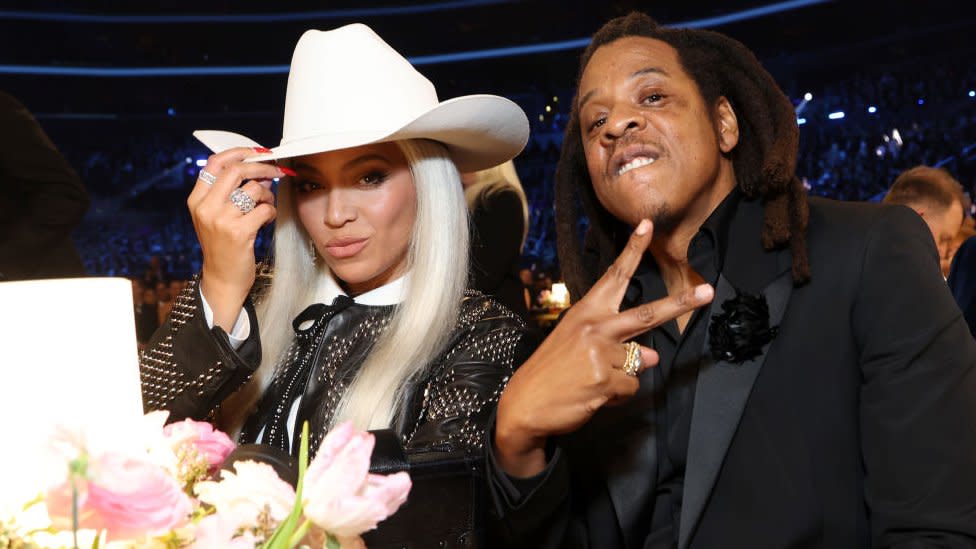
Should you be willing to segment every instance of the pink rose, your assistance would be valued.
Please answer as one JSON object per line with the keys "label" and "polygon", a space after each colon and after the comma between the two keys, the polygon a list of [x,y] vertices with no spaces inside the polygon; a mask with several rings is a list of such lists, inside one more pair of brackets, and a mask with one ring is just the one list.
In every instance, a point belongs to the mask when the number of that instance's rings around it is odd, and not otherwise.
{"label": "pink rose", "polygon": [[[127,539],[164,533],[187,522],[192,510],[192,502],[175,479],[162,468],[154,464],[119,454],[107,453],[94,460],[89,467],[93,479],[79,482],[79,527],[107,531],[106,539]],[[68,481],[48,492],[47,506],[53,522],[71,522],[71,485]]]}
{"label": "pink rose", "polygon": [[256,539],[252,533],[245,531],[239,536],[235,537],[238,527],[235,520],[219,514],[205,516],[196,526],[194,533],[194,540],[188,549],[254,549],[256,545]]}
{"label": "pink rose", "polygon": [[368,433],[355,431],[350,422],[343,422],[325,437],[304,478],[303,498],[305,516],[318,526],[340,538],[355,538],[364,532],[375,528],[378,523],[394,513],[406,500],[411,484],[409,475],[403,472],[385,476],[369,474],[370,457],[374,446],[374,436]]}
{"label": "pink rose", "polygon": [[188,419],[166,425],[163,429],[163,433],[175,451],[181,444],[192,444],[196,451],[206,460],[212,471],[220,466],[224,460],[235,448],[233,441],[224,433],[214,429],[210,423]]}

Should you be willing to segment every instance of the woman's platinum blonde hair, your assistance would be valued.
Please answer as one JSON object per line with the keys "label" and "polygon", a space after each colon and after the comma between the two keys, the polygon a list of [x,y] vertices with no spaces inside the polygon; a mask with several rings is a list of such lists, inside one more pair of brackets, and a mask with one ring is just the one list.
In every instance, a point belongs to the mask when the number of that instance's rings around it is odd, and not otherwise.
{"label": "woman's platinum blonde hair", "polygon": [[[397,307],[387,328],[378,339],[339,403],[331,424],[350,419],[359,429],[378,429],[391,427],[415,380],[423,376],[430,363],[444,348],[456,321],[468,274],[468,218],[459,174],[444,145],[428,140],[397,141],[407,160],[416,189],[417,212],[407,256],[408,282],[403,300]],[[289,185],[280,185],[278,193],[278,215],[275,226],[273,275],[270,289],[256,307],[262,345],[262,363],[248,385],[224,403],[222,414],[225,429],[237,433],[254,405],[271,382],[277,363],[293,339],[292,319],[313,301],[320,277],[331,276],[321,260],[313,264],[308,244],[309,236],[296,216],[294,195]]]}

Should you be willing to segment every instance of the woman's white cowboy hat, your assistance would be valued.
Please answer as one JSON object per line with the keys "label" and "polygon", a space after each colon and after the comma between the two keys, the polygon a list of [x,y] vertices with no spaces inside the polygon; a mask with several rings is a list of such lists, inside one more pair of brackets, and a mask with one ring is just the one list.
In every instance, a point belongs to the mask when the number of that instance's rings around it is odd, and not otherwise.
{"label": "woman's white cowboy hat", "polygon": [[[281,144],[269,153],[250,157],[247,161],[267,161],[348,148],[373,143],[423,137],[443,143],[460,171],[474,171],[494,166],[515,157],[526,144],[529,133],[528,119],[520,107],[508,99],[492,95],[472,95],[439,102],[434,85],[365,24],[353,24],[329,31],[308,30],[302,35],[294,51],[287,86]],[[192,134],[216,153],[234,147],[252,147],[260,145],[245,136],[225,131],[199,130]]]}

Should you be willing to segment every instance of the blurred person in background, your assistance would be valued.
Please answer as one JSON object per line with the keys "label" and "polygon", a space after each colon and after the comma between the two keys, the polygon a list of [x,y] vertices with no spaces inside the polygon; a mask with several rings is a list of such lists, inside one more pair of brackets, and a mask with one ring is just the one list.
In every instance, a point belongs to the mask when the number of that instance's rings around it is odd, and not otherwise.
{"label": "blurred person in background", "polygon": [[135,308],[136,333],[137,341],[141,348],[147,344],[160,325],[160,320],[158,298],[154,287],[147,287],[140,280],[139,287],[141,290],[141,299],[136,303]]}
{"label": "blurred person in background", "polygon": [[158,255],[152,255],[150,257],[148,265],[143,275],[143,280],[147,287],[155,288],[158,283],[163,282],[168,279],[168,274],[165,268],[163,267],[161,259]]}
{"label": "blurred person in background", "polygon": [[182,291],[186,284],[186,280],[174,279],[169,282],[169,294],[171,299],[175,300],[179,295]]}
{"label": "blurred person in background", "polygon": [[961,186],[955,178],[944,169],[925,166],[917,166],[902,173],[897,177],[883,200],[887,204],[898,204],[908,206],[921,216],[931,231],[939,256],[940,260],[951,259],[949,253],[953,242],[962,225],[964,217],[964,197]]}
{"label": "blurred person in background", "polygon": [[86,272],[71,237],[71,232],[79,223],[89,207],[89,197],[78,175],[48,137],[37,121],[24,105],[8,94],[0,92],[0,198],[0,281],[9,280],[72,277],[84,276]]}
{"label": "blurred person in background", "polygon": [[170,283],[166,281],[160,280],[155,285],[155,291],[157,299],[158,309],[158,319],[159,325],[163,324],[171,309],[175,294],[172,294],[170,288]]}
{"label": "blurred person in background", "polygon": [[955,238],[948,254],[948,262],[943,259],[943,267],[946,274],[949,287],[966,320],[972,334],[976,337],[976,230],[973,217],[967,216]]}
{"label": "blurred person in background", "polygon": [[526,266],[521,268],[519,271],[519,281],[522,288],[522,292],[523,300],[526,310],[530,309],[532,301],[531,294],[531,290],[533,283],[533,273],[531,268]]}
{"label": "blurred person in background", "polygon": [[519,260],[528,230],[528,204],[513,162],[509,162],[481,171],[461,174],[465,197],[471,219],[471,287],[493,297],[522,318],[526,318],[527,314],[524,291],[519,272]]}

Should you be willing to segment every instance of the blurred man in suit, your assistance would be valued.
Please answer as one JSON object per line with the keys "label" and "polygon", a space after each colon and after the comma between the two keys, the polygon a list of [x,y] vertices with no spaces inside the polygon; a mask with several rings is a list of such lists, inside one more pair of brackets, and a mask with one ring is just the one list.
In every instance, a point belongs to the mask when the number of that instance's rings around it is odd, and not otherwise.
{"label": "blurred man in suit", "polygon": [[898,204],[908,206],[921,216],[931,231],[942,261],[951,261],[950,248],[963,223],[964,215],[963,207],[964,199],[960,183],[947,170],[925,166],[917,166],[904,172],[897,177],[883,200],[887,204]]}

